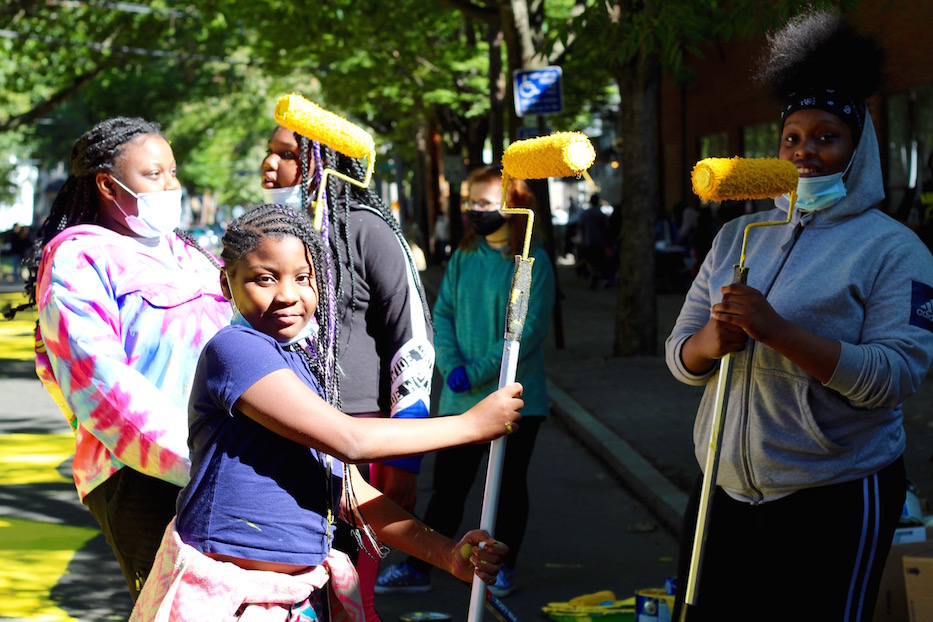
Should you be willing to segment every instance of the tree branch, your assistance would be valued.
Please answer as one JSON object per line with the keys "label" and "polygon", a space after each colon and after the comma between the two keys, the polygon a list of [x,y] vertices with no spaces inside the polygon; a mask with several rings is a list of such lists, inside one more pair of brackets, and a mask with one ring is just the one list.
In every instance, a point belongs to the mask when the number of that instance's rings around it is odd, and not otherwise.
{"label": "tree branch", "polygon": [[565,43],[558,39],[548,57],[548,65],[561,65],[567,54],[572,48],[579,35],[573,27],[574,20],[584,14],[586,7],[586,0],[576,0],[575,4],[567,18],[566,24],[569,34]]}
{"label": "tree branch", "polygon": [[15,129],[23,125],[32,123],[49,114],[102,72],[107,67],[99,65],[91,71],[75,77],[70,83],[50,97],[39,103],[30,110],[24,113],[10,117],[0,125],[0,133]]}

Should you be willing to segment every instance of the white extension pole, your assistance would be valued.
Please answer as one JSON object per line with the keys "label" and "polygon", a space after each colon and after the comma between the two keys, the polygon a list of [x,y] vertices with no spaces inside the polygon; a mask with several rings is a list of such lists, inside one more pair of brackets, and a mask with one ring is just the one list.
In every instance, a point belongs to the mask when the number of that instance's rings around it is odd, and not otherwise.
{"label": "white extension pole", "polygon": [[[507,437],[501,436],[491,442],[486,477],[486,484],[480,522],[480,528],[486,530],[490,535],[494,533],[498,504],[502,470],[503,466]],[[505,341],[503,353],[498,386],[502,388],[515,381],[516,371],[519,357],[520,341]],[[469,622],[481,622],[486,598],[486,584],[474,574],[473,579],[470,605],[468,618]]]}
{"label": "white extension pole", "polygon": [[[697,522],[695,530],[685,595],[685,605],[695,605],[704,548],[707,536],[710,501],[715,485],[720,453],[720,442],[725,420],[726,401],[731,372],[732,356],[730,352],[721,358],[715,401],[714,416],[712,421],[709,445],[705,463],[703,483],[699,502]],[[686,611],[686,606],[682,609]]]}

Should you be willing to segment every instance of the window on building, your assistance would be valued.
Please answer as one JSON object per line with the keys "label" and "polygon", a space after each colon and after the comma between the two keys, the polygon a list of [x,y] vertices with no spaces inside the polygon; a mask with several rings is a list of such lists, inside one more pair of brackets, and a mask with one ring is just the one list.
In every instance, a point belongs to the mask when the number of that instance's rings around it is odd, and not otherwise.
{"label": "window on building", "polygon": [[748,126],[741,129],[743,158],[777,157],[780,139],[780,135],[777,120]]}
{"label": "window on building", "polygon": [[933,153],[933,84],[890,95],[887,100],[888,154],[886,186],[888,199],[888,211],[897,218],[904,221],[915,219],[924,183],[929,188],[933,187],[933,171],[928,163]]}

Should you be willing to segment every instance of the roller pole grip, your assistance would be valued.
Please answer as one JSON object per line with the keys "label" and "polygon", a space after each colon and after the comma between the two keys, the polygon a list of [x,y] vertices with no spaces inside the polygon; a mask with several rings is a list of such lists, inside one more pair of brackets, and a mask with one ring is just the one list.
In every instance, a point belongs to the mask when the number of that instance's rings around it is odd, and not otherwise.
{"label": "roller pole grip", "polygon": [[748,268],[744,266],[738,264],[734,264],[734,270],[732,284],[747,284]]}

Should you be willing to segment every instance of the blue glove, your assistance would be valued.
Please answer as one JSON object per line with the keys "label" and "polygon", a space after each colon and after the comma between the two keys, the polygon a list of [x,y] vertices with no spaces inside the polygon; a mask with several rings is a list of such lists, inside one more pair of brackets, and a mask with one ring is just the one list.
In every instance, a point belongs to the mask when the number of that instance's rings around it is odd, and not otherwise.
{"label": "blue glove", "polygon": [[471,388],[471,384],[463,366],[460,366],[453,369],[450,373],[447,379],[447,384],[450,389],[457,393],[465,392]]}

